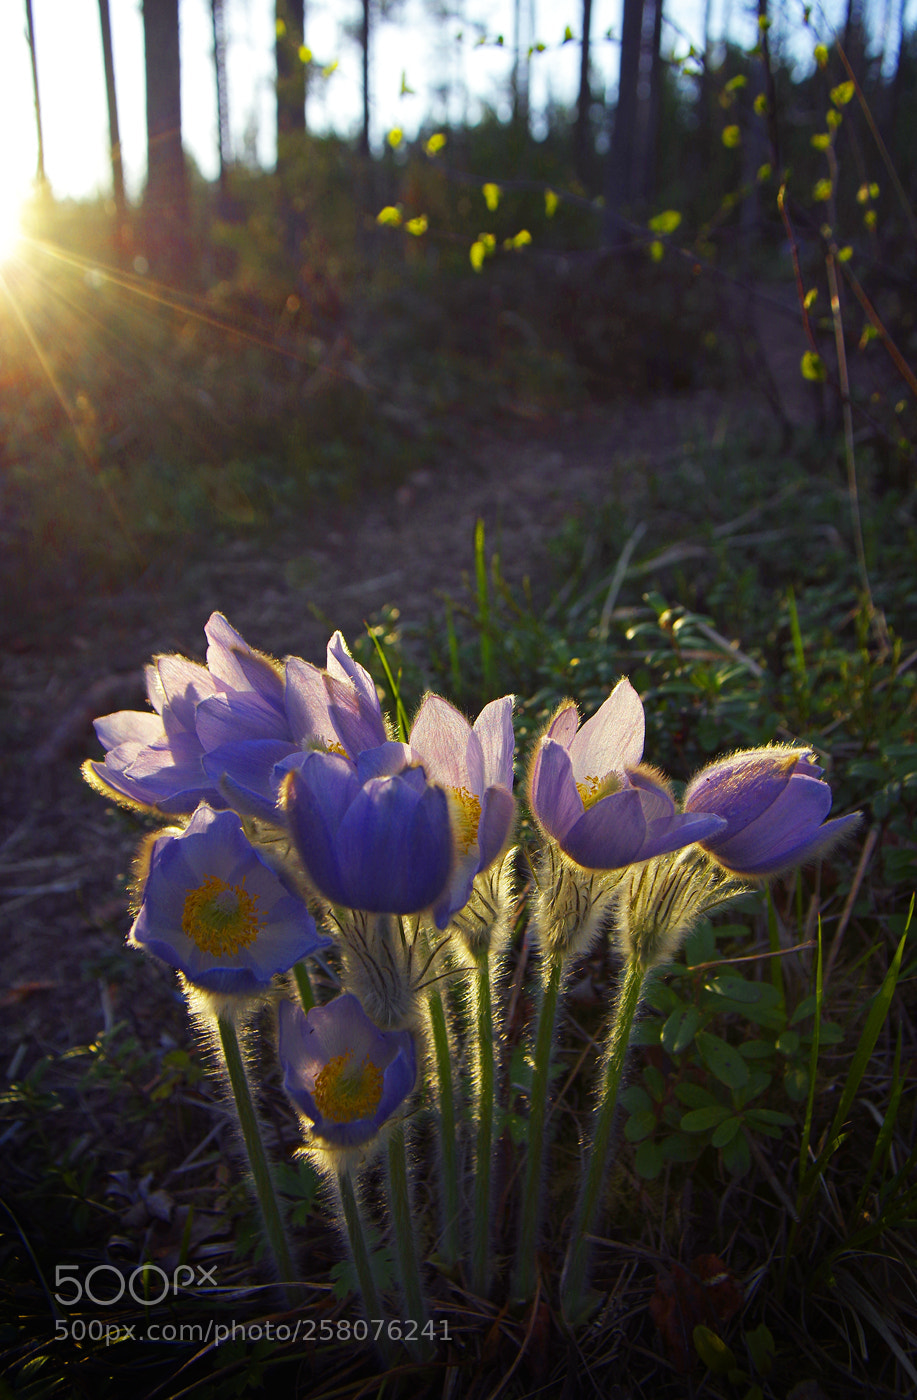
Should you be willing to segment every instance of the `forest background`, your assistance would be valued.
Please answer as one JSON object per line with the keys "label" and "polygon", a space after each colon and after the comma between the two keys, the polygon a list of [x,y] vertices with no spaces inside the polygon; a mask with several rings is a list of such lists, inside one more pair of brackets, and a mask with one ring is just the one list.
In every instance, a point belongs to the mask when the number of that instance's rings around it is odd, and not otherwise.
{"label": "forest background", "polygon": [[[2,1382],[16,1394],[227,1394],[283,1381],[299,1395],[368,1393],[375,1361],[340,1346],[122,1350],[49,1344],[55,1260],[215,1258],[235,1300],[258,1281],[252,1205],[233,1170],[221,1102],[204,1077],[168,975],[125,954],[125,875],[144,820],[102,809],[76,775],[97,713],[140,703],[139,664],[154,649],[198,654],[208,606],[223,607],[256,646],[320,655],[312,629],[371,624],[349,640],[390,698],[411,707],[431,685],[468,709],[513,690],[520,755],[570,688],[588,713],[626,672],[647,702],[648,756],[682,782],[717,751],[782,739],[813,744],[828,767],[837,812],[865,811],[860,842],[702,930],[649,1010],[627,1091],[605,1260],[607,1295],[595,1327],[574,1337],[562,1327],[549,1290],[524,1317],[436,1272],[434,1301],[459,1338],[406,1385],[433,1393],[562,1394],[571,1377],[591,1376],[602,1394],[794,1397],[910,1394],[915,1384],[915,951],[907,914],[917,882],[915,559],[917,39],[903,3],[847,3],[829,24],[820,10],[758,2],[739,29],[707,23],[692,46],[658,0],[625,0],[610,40],[594,33],[588,4],[560,35],[517,2],[505,34],[474,35],[505,66],[465,121],[443,97],[415,126],[372,114],[374,36],[400,13],[354,6],[359,101],[346,134],[306,121],[338,55],[311,49],[308,11],[280,0],[274,18],[273,160],[220,119],[207,179],[182,142],[182,51],[177,0],[144,0],[147,177],[141,191],[123,176],[116,48],[104,72],[112,186],[100,197],[58,200],[43,163],[42,121],[58,120],[62,95],[43,88],[43,30],[24,0],[20,20],[32,37],[37,178],[0,267],[0,579],[4,592],[3,807],[0,853],[7,960],[0,1139],[9,1153]],[[558,1207],[591,1101],[581,1063],[600,1026],[615,972],[606,947],[587,962],[567,1016],[553,1125]],[[522,927],[514,938],[500,1142],[510,1182],[525,1120],[532,967]],[[338,1245],[307,1172],[290,1168],[283,1185],[318,1279],[332,1276]],[[223,6],[214,2],[194,71],[228,114],[245,106],[232,85]],[[568,101],[541,102],[528,78],[555,47],[577,57]],[[349,1315],[346,1274],[309,1301],[315,1317]],[[265,1069],[279,1151],[296,1146]],[[469,499],[488,523],[457,536]],[[743,959],[725,981],[708,973],[719,959]],[[76,103],[84,76],[75,65],[65,99]],[[563,1209],[544,1254],[560,1253]]]}

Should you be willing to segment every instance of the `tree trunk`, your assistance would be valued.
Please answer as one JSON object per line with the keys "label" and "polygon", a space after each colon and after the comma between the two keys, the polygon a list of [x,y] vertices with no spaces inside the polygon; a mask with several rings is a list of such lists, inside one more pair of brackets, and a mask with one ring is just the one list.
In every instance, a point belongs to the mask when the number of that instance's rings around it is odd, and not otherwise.
{"label": "tree trunk", "polygon": [[115,243],[118,258],[121,262],[125,255],[128,235],[127,220],[127,208],[123,173],[111,34],[109,0],[99,0],[100,21],[105,75],[110,137],[110,153],[116,222]]}
{"label": "tree trunk", "polygon": [[617,102],[614,111],[612,134],[606,166],[606,198],[604,228],[604,240],[609,247],[627,241],[622,225],[622,213],[633,197],[634,152],[637,133],[638,99],[638,86],[644,0],[624,0],[620,65]]}
{"label": "tree trunk", "polygon": [[305,134],[306,67],[299,54],[304,41],[305,9],[304,0],[276,0],[276,37],[275,48],[277,79],[276,97],[277,103],[277,171],[283,174],[303,151]]}
{"label": "tree trunk", "polygon": [[225,18],[223,0],[211,0],[211,10],[218,126],[219,170],[220,192],[224,202],[227,194],[227,179],[228,167],[231,161],[231,140],[228,105],[228,84],[226,66]]}
{"label": "tree trunk", "polygon": [[43,137],[39,91],[33,17],[31,0],[26,0],[26,10],[27,30],[31,61],[37,134],[37,158],[36,183],[42,190],[48,184],[45,171]]}
{"label": "tree trunk", "polygon": [[147,249],[152,270],[167,280],[186,281],[190,269],[190,220],[187,176],[181,140],[181,97],[178,0],[143,0],[145,59],[148,168],[144,207]]}
{"label": "tree trunk", "polygon": [[371,24],[371,0],[362,0],[361,44],[362,48],[362,72],[363,112],[360,142],[360,153],[368,159],[370,151],[369,131],[370,121],[370,46]]}
{"label": "tree trunk", "polygon": [[574,164],[581,181],[588,186],[589,168],[591,164],[592,147],[590,125],[591,92],[589,79],[590,57],[592,0],[583,0],[580,76],[577,104],[577,113],[574,134]]}

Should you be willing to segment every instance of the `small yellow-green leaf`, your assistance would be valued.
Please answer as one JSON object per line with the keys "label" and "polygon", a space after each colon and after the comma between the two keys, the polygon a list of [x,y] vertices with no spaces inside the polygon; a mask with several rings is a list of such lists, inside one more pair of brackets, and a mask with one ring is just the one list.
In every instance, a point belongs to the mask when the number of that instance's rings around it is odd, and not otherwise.
{"label": "small yellow-green leaf", "polygon": [[495,250],[496,244],[496,240],[494,235],[490,233],[481,233],[478,238],[483,244],[487,252],[491,253]]}
{"label": "small yellow-green leaf", "polygon": [[814,56],[817,64],[820,69],[824,69],[827,65],[829,56],[827,47],[823,44],[816,44],[814,51]]}
{"label": "small yellow-green leaf", "polygon": [[415,95],[415,91],[408,83],[406,75],[406,70],[402,70],[399,94],[400,96]]}
{"label": "small yellow-green leaf", "polygon": [[400,206],[385,206],[376,216],[377,223],[384,226],[391,226],[395,227],[400,226],[402,219],[402,212]]}
{"label": "small yellow-green leaf", "polygon": [[521,229],[511,240],[511,244],[513,248],[518,249],[531,244],[532,240],[531,233],[525,229]]}
{"label": "small yellow-green leaf", "polygon": [[760,116],[766,115],[768,111],[768,102],[765,93],[760,93],[754,98],[753,109],[756,114]]}
{"label": "small yellow-green leaf", "polygon": [[682,216],[679,211],[670,209],[664,211],[650,219],[648,227],[652,232],[663,236],[673,233],[679,226],[682,221]]}
{"label": "small yellow-green leaf", "polygon": [[487,209],[491,212],[495,212],[499,205],[502,192],[498,184],[489,182],[484,184],[482,188],[482,192],[486,203]]}
{"label": "small yellow-green leaf", "polygon": [[387,134],[387,141],[389,146],[393,149],[397,149],[401,144],[403,140],[403,132],[401,128],[393,127]]}
{"label": "small yellow-green leaf", "polygon": [[830,147],[831,141],[831,137],[829,133],[824,133],[820,132],[812,135],[810,139],[811,146],[818,150],[826,150]]}
{"label": "small yellow-green leaf", "polygon": [[772,167],[770,163],[764,163],[758,169],[756,178],[758,183],[763,183],[770,179],[772,175]]}
{"label": "small yellow-green leaf", "polygon": [[825,178],[816,182],[812,192],[813,199],[817,202],[826,202],[831,198],[832,192],[832,183],[830,179]]}
{"label": "small yellow-green leaf", "polygon": [[871,199],[878,199],[880,192],[880,188],[878,183],[872,182],[869,186],[869,194]]}
{"label": "small yellow-green leaf", "polygon": [[773,1336],[766,1324],[762,1323],[756,1328],[744,1334],[744,1340],[754,1366],[759,1375],[766,1377],[771,1371],[776,1354],[776,1344]]}
{"label": "small yellow-green leaf", "polygon": [[446,136],[440,132],[436,132],[429,137],[425,144],[425,150],[427,155],[433,157],[446,146],[447,140]]}
{"label": "small yellow-green leaf", "polygon": [[568,24],[565,28],[564,34],[562,42],[564,44],[574,41],[574,35],[571,27]]}
{"label": "small yellow-green leaf", "polygon": [[825,118],[827,126],[832,130],[836,130],[842,122],[843,118],[842,113],[833,108],[827,111]]}
{"label": "small yellow-green leaf", "polygon": [[801,371],[804,378],[811,382],[824,382],[827,377],[825,366],[820,356],[812,351],[806,351],[802,357],[801,364]]}
{"label": "small yellow-green leaf", "polygon": [[864,325],[858,344],[858,349],[864,350],[869,343],[878,338],[878,332],[872,323],[868,322]]}
{"label": "small yellow-green leaf", "polygon": [[847,105],[853,97],[855,92],[855,84],[851,81],[847,81],[831,89],[830,94],[831,99],[835,106],[840,107]]}
{"label": "small yellow-green leaf", "polygon": [[870,229],[874,229],[877,225],[877,215],[875,209],[868,209],[864,215],[864,225]]}
{"label": "small yellow-green leaf", "polygon": [[758,20],[758,27],[762,32],[768,30],[771,26],[771,21],[769,17],[765,15],[759,15]]}
{"label": "small yellow-green leaf", "polygon": [[817,299],[818,292],[817,288],[811,288],[806,293],[804,299],[804,308],[808,311]]}
{"label": "small yellow-green leaf", "polygon": [[427,215],[423,214],[412,218],[405,223],[405,228],[406,232],[414,236],[420,236],[426,232],[428,228],[428,220]]}
{"label": "small yellow-green leaf", "polygon": [[327,79],[329,77],[336,71],[339,65],[339,60],[334,60],[325,65],[322,71],[322,76]]}
{"label": "small yellow-green leaf", "polygon": [[724,146],[728,148],[733,148],[738,147],[741,143],[741,132],[738,125],[733,124],[724,128],[721,138]]}
{"label": "small yellow-green leaf", "polygon": [[313,59],[313,54],[310,48],[305,45],[301,45],[298,50],[298,55],[300,62],[304,65],[309,65]]}
{"label": "small yellow-green leaf", "polygon": [[870,198],[869,188],[868,184],[864,183],[860,185],[857,191],[856,198],[858,203],[862,205],[868,203]]}
{"label": "small yellow-green leaf", "polygon": [[286,25],[283,19],[278,18],[275,23],[275,33],[277,38],[283,38],[286,33]]}
{"label": "small yellow-green leaf", "polygon": [[853,255],[853,249],[851,245],[846,245],[837,251],[837,260],[843,263],[850,261]]}
{"label": "small yellow-green leaf", "polygon": [[653,262],[657,263],[661,262],[665,255],[665,246],[660,240],[653,240],[649,245],[649,254]]}
{"label": "small yellow-green leaf", "polygon": [[728,92],[733,92],[745,87],[747,84],[747,78],[743,73],[735,76],[726,83],[724,90]]}
{"label": "small yellow-green leaf", "polygon": [[545,190],[544,198],[545,206],[545,214],[548,219],[553,218],[559,203],[558,195],[550,188]]}
{"label": "small yellow-green leaf", "polygon": [[717,1374],[726,1375],[736,1366],[736,1359],[730,1348],[715,1332],[703,1325],[699,1325],[694,1328],[693,1335],[694,1346],[702,1362],[712,1371]]}
{"label": "small yellow-green leaf", "polygon": [[476,240],[471,246],[469,250],[469,258],[473,269],[477,272],[481,271],[487,252],[485,245],[481,240]]}

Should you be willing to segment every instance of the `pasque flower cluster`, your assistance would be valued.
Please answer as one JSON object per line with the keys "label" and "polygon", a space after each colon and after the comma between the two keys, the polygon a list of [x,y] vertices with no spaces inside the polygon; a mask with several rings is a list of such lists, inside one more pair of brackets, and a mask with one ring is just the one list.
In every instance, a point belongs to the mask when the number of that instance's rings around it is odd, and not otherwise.
{"label": "pasque flower cluster", "polygon": [[[146,843],[138,863],[137,909],[129,941],[175,967],[192,995],[213,1001],[214,1014],[244,1021],[253,1007],[280,996],[278,1049],[287,1094],[300,1117],[309,1149],[336,1162],[355,1261],[359,1264],[357,1197],[347,1184],[354,1151],[366,1154],[404,1121],[430,1057],[430,1027],[440,1026],[434,1079],[423,1095],[445,1112],[449,1042],[436,983],[469,967],[449,952],[471,929],[480,1035],[492,1037],[475,1062],[490,1067],[499,1030],[491,1006],[489,956],[511,928],[514,893],[508,853],[515,821],[512,695],[488,703],[473,724],[440,695],[426,695],[405,740],[396,739],[371,677],[352,657],[339,631],[329,641],[324,669],[293,656],[280,663],[250,647],[220,613],[206,623],[206,665],[173,655],[157,657],[145,672],[150,711],[113,714],[95,721],[105,758],[85,762],[84,775],[104,795],[172,822]],[[585,723],[570,700],[551,717],[530,758],[526,795],[543,850],[533,920],[546,991],[542,1015],[552,1017],[569,962],[606,923],[617,927],[622,958],[642,973],[668,958],[691,923],[723,893],[820,856],[855,827],[858,814],[827,820],[832,795],[811,750],[771,745],[720,759],[693,778],[680,805],[667,778],[644,762],[643,703],[625,678]],[[328,958],[345,983],[343,992],[321,1006],[296,1005],[277,979],[310,957]],[[534,1203],[522,1228],[536,1237],[540,1150],[530,1143],[527,1196]],[[489,1268],[486,1240],[473,1251],[482,1288]],[[549,1046],[553,1020],[539,1040]]]}

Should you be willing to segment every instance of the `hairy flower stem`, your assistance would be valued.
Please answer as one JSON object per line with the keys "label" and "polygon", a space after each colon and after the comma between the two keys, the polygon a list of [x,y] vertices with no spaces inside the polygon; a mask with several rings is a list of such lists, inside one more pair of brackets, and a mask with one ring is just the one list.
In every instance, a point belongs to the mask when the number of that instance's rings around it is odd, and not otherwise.
{"label": "hairy flower stem", "polygon": [[395,1250],[405,1309],[404,1317],[416,1324],[418,1339],[412,1348],[422,1355],[426,1349],[420,1339],[428,1320],[428,1315],[422,1287],[414,1232],[404,1122],[397,1122],[390,1133],[388,1146],[388,1181]]}
{"label": "hairy flower stem", "polygon": [[445,1007],[438,986],[430,989],[428,1004],[437,1077],[440,1116],[439,1153],[442,1191],[441,1196],[443,1219],[440,1251],[447,1265],[451,1267],[457,1263],[461,1252],[460,1229],[460,1206],[454,1085]]}
{"label": "hairy flower stem", "polygon": [[307,1014],[316,1004],[316,999],[309,974],[304,962],[300,961],[294,964],[293,971],[303,1009]]}
{"label": "hairy flower stem", "polygon": [[295,1304],[295,1272],[270,1168],[264,1147],[242,1055],[235,1023],[230,1016],[220,1015],[217,1019],[218,1032],[258,1201],[261,1209],[266,1239],[274,1260],[288,1305]]}
{"label": "hairy flower stem", "polygon": [[[348,1239],[366,1314],[371,1323],[385,1318],[379,1296],[372,1268],[370,1252],[366,1240],[361,1210],[358,1203],[350,1170],[344,1166],[337,1174],[337,1182]],[[381,1340],[379,1344],[385,1359],[390,1360],[389,1347]]]}
{"label": "hairy flower stem", "polygon": [[638,959],[630,958],[625,964],[618,990],[615,1009],[607,1037],[599,1087],[599,1097],[594,1114],[591,1144],[587,1150],[587,1167],[581,1182],[561,1283],[561,1303],[565,1318],[571,1323],[580,1320],[585,1308],[591,1250],[589,1237],[594,1231],[602,1200],[602,1190],[606,1176],[609,1145],[623,1071],[635,1017],[649,973]]}
{"label": "hairy flower stem", "polygon": [[548,976],[543,991],[536,1036],[527,1135],[526,1158],[517,1259],[513,1282],[513,1297],[526,1302],[535,1294],[536,1280],[535,1259],[543,1212],[542,1184],[548,1092],[550,1079],[550,1064],[559,994],[563,971],[563,957],[555,954],[550,960]]}
{"label": "hairy flower stem", "polygon": [[476,1069],[472,1115],[477,1127],[472,1217],[471,1286],[480,1297],[486,1297],[490,1280],[491,1190],[495,1081],[494,1024],[491,990],[489,949],[483,948],[476,953],[474,987],[477,1046]]}

